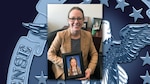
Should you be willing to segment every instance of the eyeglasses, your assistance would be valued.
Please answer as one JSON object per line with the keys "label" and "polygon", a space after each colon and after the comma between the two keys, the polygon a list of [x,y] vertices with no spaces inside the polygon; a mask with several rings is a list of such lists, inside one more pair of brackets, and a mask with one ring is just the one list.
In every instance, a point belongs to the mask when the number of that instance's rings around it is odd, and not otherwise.
{"label": "eyeglasses", "polygon": [[83,18],[67,18],[72,21],[78,20],[79,21],[83,20]]}

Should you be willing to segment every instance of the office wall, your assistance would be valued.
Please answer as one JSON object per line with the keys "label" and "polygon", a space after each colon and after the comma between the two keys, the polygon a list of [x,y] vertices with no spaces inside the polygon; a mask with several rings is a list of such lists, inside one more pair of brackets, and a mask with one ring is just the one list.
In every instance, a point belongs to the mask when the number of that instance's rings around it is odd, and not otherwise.
{"label": "office wall", "polygon": [[89,28],[90,26],[91,28],[92,24],[93,17],[100,18],[104,17],[103,16],[102,9],[103,9],[101,4],[48,4],[47,7],[47,15],[48,21],[47,19],[48,23],[48,31],[50,32],[61,28],[66,25],[68,25],[67,18],[69,10],[74,6],[78,6],[83,9],[85,16],[88,16],[89,17],[88,26]]}

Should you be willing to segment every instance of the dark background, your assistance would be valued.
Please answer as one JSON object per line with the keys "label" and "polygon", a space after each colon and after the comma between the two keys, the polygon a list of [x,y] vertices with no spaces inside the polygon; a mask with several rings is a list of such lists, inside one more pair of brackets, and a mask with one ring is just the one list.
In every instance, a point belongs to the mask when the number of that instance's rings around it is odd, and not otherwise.
{"label": "dark background", "polygon": [[[28,31],[28,29],[27,29],[22,26],[22,22],[33,22],[33,21],[37,14],[35,7],[38,1],[39,0],[17,0],[9,1],[3,0],[0,5],[0,11],[1,9],[0,18],[0,24],[1,28],[0,33],[1,40],[0,41],[0,56],[1,54],[0,63],[0,83],[2,84],[6,84],[8,67],[9,67],[9,64],[13,50],[14,49],[17,42],[21,35],[22,36],[26,36]],[[104,13],[103,11],[104,19],[105,19],[111,22],[112,34],[116,40],[119,40],[120,39],[119,34],[120,29],[121,29],[126,25],[130,23],[134,23],[134,19],[131,17],[129,17],[129,14],[132,13],[132,6],[134,6],[137,10],[141,8],[143,8],[143,10],[141,14],[143,15],[144,19],[138,19],[137,21],[138,25],[140,23],[149,23],[150,21],[146,15],[145,14],[146,10],[148,9],[146,5],[140,0],[133,1],[129,0],[127,0],[125,1],[131,5],[126,7],[124,12],[121,11],[121,9],[115,9],[115,7],[117,4],[115,0],[109,0],[109,7],[103,6],[104,8]],[[143,82],[143,80],[138,76],[142,75],[145,75],[147,68],[148,70],[149,65],[143,66],[142,67],[143,62],[140,58],[140,56],[145,56],[146,52],[149,51],[150,53],[150,47],[148,46],[146,46],[146,47],[142,49],[138,58],[134,61],[132,63],[122,64],[122,66],[126,71],[128,75],[129,79],[129,81],[128,79],[129,84],[142,84]],[[67,0],[66,4],[67,3],[79,3],[83,1],[81,0]],[[92,3],[100,3],[99,0],[93,0]]]}
{"label": "dark background", "polygon": [[21,35],[22,36],[26,36],[28,31],[28,29],[27,29],[22,26],[22,22],[33,22],[34,19],[37,14],[37,12],[35,8],[36,4],[39,1],[37,0],[12,0],[8,1],[6,0],[2,0],[0,4],[0,12],[1,10],[0,17],[0,24],[1,28],[0,33],[1,40],[0,41],[0,73],[0,83],[2,84],[6,84],[7,77],[7,73],[9,65],[10,60],[14,49],[17,42]]}

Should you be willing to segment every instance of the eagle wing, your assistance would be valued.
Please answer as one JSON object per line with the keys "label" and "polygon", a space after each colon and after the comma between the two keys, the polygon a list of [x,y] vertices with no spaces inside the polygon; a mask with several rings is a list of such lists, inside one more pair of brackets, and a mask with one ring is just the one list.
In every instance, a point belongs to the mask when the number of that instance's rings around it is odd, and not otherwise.
{"label": "eagle wing", "polygon": [[106,69],[109,73],[107,74],[108,76],[107,80],[108,79],[107,83],[109,84],[113,83],[115,84],[119,84],[120,80],[119,77],[122,75],[119,73],[120,69],[117,65],[122,63],[126,63],[131,62],[136,59],[139,54],[139,50],[140,52],[141,48],[143,48],[148,45],[150,45],[150,25],[146,24],[130,24],[126,26],[122,29],[121,29],[120,33],[121,39],[120,41],[111,41],[111,44],[107,51],[104,55],[104,61],[103,59],[104,65],[104,74]]}

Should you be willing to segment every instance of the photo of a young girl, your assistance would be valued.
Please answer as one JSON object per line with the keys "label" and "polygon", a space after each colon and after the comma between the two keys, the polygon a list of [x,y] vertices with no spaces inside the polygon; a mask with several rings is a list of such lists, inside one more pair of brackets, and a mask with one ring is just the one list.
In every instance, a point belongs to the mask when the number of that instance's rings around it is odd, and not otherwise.
{"label": "photo of a young girl", "polygon": [[70,57],[68,61],[68,76],[73,76],[77,75],[82,74],[80,66],[80,62],[77,60],[77,56],[75,57]]}

